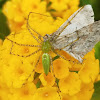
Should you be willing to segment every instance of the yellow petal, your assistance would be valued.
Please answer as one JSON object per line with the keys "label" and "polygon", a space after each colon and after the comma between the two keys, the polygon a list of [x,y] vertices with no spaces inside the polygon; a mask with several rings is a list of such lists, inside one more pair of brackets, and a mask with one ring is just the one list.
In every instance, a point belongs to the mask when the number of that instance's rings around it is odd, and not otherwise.
{"label": "yellow petal", "polygon": [[43,73],[41,74],[39,78],[40,78],[41,81],[43,86],[53,86],[55,82],[55,78],[52,73],[49,72],[47,76]]}
{"label": "yellow petal", "polygon": [[33,100],[52,100],[50,99],[55,100],[60,100],[60,97],[57,91],[57,88],[55,87],[45,87],[37,89],[37,91],[35,92]]}
{"label": "yellow petal", "polygon": [[59,83],[59,87],[62,93],[67,93],[65,94],[73,95],[79,92],[81,87],[81,80],[79,78],[78,74],[74,72],[70,72],[69,76],[65,78],[60,80]]}
{"label": "yellow petal", "polygon": [[89,52],[86,56],[85,54],[84,60],[85,59],[83,63],[83,66],[79,72],[80,79],[81,79],[83,83],[87,83],[94,82],[97,77],[99,73],[99,60],[95,60],[94,52],[93,51]]}
{"label": "yellow petal", "polygon": [[59,79],[61,79],[67,77],[69,75],[69,71],[70,63],[66,61],[63,59],[55,59],[57,60],[53,61],[53,65],[55,77]]}

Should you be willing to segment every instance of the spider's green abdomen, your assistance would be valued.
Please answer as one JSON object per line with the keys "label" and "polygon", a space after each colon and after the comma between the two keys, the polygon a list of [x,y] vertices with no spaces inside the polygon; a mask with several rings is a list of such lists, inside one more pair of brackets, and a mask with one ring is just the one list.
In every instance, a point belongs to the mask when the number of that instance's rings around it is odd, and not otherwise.
{"label": "spider's green abdomen", "polygon": [[43,53],[42,57],[42,61],[44,72],[47,76],[50,68],[50,57],[48,53]]}
{"label": "spider's green abdomen", "polygon": [[47,41],[43,42],[42,47],[42,52],[47,53],[51,50],[51,45],[48,39]]}

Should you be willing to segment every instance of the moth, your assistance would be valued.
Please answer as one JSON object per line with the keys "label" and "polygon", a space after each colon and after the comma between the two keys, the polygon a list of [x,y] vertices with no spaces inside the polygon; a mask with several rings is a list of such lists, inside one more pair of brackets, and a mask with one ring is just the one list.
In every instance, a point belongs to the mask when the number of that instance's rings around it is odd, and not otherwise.
{"label": "moth", "polygon": [[[64,59],[66,59],[65,58],[59,55],[54,49],[63,50],[76,59],[81,63],[82,63],[84,55],[92,49],[96,43],[100,41],[100,21],[98,21],[94,22],[94,13],[92,8],[91,5],[85,5],[79,9],[64,22],[57,30],[57,31],[49,35],[49,34],[44,35],[46,36],[42,36],[37,32],[33,29],[32,30],[37,34],[38,38],[34,36],[34,35],[31,31],[31,26],[29,25],[29,21],[28,19],[27,21],[27,27],[29,32],[37,42],[39,42],[41,46],[40,47],[35,45],[30,45],[20,44],[9,39],[10,38],[5,38],[7,39],[13,43],[15,43],[17,45],[23,46],[38,47],[39,49],[31,54],[24,57],[27,57],[28,57],[35,54],[36,53],[42,50],[42,62],[44,70],[44,72],[47,76],[50,70],[50,66],[52,62],[52,60],[49,54],[50,51],[52,51],[56,54]],[[29,19],[30,14],[32,14],[32,12],[30,12],[28,16],[28,18]],[[38,41],[41,40],[42,37],[43,41],[42,42]],[[38,63],[40,58],[40,56],[37,62]],[[14,54],[10,52],[11,54],[16,55]],[[20,56],[22,57],[23,57],[25,56]],[[17,55],[19,56],[21,55]]]}

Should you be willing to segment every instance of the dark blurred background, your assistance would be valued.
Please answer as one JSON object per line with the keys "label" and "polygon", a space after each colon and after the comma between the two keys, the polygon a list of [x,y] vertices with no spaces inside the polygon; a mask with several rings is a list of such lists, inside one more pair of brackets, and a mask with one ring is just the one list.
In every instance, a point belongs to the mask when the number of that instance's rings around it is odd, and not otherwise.
{"label": "dark blurred background", "polygon": [[100,20],[100,0],[80,0],[80,6],[86,5],[87,4],[91,4],[94,10],[95,18],[95,20]]}

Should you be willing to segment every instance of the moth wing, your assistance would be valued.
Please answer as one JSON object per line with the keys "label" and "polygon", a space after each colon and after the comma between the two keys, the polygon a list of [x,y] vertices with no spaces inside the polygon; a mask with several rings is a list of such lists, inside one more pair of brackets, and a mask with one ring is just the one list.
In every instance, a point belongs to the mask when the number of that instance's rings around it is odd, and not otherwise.
{"label": "moth wing", "polygon": [[60,34],[60,36],[71,33],[81,28],[90,24],[94,22],[94,13],[92,8],[91,5],[87,5],[83,7],[82,7],[79,9],[72,15],[68,18],[68,20],[63,23],[56,32],[53,33],[53,36],[58,36],[56,35]]}
{"label": "moth wing", "polygon": [[[63,46],[61,46],[62,44],[62,42],[59,42],[59,45],[58,43],[54,45],[56,45],[55,49],[61,49],[61,47],[63,47],[64,52],[65,51],[75,58],[76,59],[80,61],[81,62],[84,60],[82,59],[87,52],[91,51],[95,44],[100,41],[100,21],[97,21],[93,23],[78,30],[77,29],[76,36],[75,35],[75,31],[74,34],[73,32],[70,39],[69,40],[69,41],[73,41],[74,40],[70,40],[71,38],[75,40],[75,36],[77,39],[78,37],[78,40],[74,42],[70,45],[66,46],[65,45]],[[66,36],[68,35],[66,35],[61,37],[62,39]],[[64,49],[64,46],[66,47]],[[67,44],[67,39],[66,42]],[[63,45],[64,43],[65,43],[64,41]]]}

